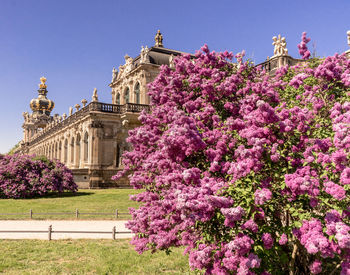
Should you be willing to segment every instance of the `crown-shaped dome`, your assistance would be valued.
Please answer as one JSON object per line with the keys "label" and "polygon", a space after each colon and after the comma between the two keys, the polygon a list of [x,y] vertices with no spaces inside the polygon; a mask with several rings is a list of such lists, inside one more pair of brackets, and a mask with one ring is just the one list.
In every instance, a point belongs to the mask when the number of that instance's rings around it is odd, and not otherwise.
{"label": "crown-shaped dome", "polygon": [[38,92],[39,94],[37,98],[31,100],[30,105],[31,110],[32,108],[33,113],[40,114],[44,114],[48,116],[50,116],[51,111],[54,107],[54,102],[46,97],[47,92],[47,85],[45,84],[46,80],[45,76],[40,78],[41,83],[39,84],[39,88]]}

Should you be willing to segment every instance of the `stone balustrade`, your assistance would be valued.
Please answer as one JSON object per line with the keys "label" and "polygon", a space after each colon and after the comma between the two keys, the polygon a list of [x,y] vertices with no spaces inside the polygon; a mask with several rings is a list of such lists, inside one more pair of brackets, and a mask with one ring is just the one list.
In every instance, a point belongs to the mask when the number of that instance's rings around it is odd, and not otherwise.
{"label": "stone balustrade", "polygon": [[69,116],[65,119],[53,125],[49,125],[39,132],[35,134],[31,140],[29,141],[28,145],[32,145],[40,141],[47,136],[75,122],[80,118],[86,115],[91,112],[115,113],[116,114],[135,113],[139,113],[144,110],[148,112],[150,110],[150,106],[145,104],[125,103],[127,104],[121,105],[111,104],[99,102],[90,102],[89,104],[82,108],[78,111]]}

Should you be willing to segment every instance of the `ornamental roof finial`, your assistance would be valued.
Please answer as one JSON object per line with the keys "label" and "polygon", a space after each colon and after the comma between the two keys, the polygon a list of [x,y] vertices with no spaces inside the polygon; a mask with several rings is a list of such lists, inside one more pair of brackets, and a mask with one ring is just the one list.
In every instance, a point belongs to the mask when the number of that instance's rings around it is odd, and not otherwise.
{"label": "ornamental roof finial", "polygon": [[156,35],[155,38],[155,46],[158,47],[163,47],[163,37],[160,31],[161,30],[158,30]]}
{"label": "ornamental roof finial", "polygon": [[41,83],[39,84],[39,88],[42,89],[42,88],[44,89],[48,88],[47,87],[46,83],[45,85],[46,79],[43,75],[40,79]]}

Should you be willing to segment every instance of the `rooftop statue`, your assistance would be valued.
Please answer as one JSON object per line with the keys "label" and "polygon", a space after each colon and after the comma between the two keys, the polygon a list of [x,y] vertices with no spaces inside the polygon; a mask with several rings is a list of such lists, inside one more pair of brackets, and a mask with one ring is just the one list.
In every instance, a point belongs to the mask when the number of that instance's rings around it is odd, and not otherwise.
{"label": "rooftop statue", "polygon": [[114,82],[117,78],[118,74],[118,71],[114,68],[116,67],[113,67],[112,74],[112,81],[110,82]]}
{"label": "rooftop statue", "polygon": [[124,64],[125,69],[125,73],[126,73],[130,72],[133,68],[133,63],[132,65],[133,59],[134,58],[132,58],[126,54],[124,57],[125,59],[125,66]]}
{"label": "rooftop statue", "polygon": [[281,37],[280,33],[277,38],[275,35],[273,38],[272,38],[274,42],[271,44],[274,45],[274,56],[279,56],[288,55],[288,48],[287,50],[286,45],[287,45],[285,37]]}
{"label": "rooftop statue", "polygon": [[47,85],[45,83],[47,79],[43,76],[40,78],[41,83],[39,85],[40,90],[41,88],[46,89],[47,87]]}
{"label": "rooftop statue", "polygon": [[347,42],[350,47],[350,30],[348,31],[347,32]]}
{"label": "rooftop statue", "polygon": [[140,54],[140,62],[143,63],[149,63],[149,55],[148,55],[150,50],[149,49],[147,45],[145,48],[142,46]]}
{"label": "rooftop statue", "polygon": [[155,46],[158,47],[163,47],[163,37],[160,31],[161,30],[158,30],[156,35],[155,38]]}
{"label": "rooftop statue", "polygon": [[117,75],[117,79],[119,79],[123,76],[124,72],[124,67],[125,69],[124,65],[120,65],[119,68],[119,73]]}
{"label": "rooftop statue", "polygon": [[98,102],[97,88],[94,88],[92,98],[92,102]]}
{"label": "rooftop statue", "polygon": [[28,112],[23,112],[22,114],[24,118],[25,122],[28,122],[29,118],[29,116]]}
{"label": "rooftop statue", "polygon": [[174,56],[172,53],[169,57],[169,67],[173,69],[174,67],[175,69]]}

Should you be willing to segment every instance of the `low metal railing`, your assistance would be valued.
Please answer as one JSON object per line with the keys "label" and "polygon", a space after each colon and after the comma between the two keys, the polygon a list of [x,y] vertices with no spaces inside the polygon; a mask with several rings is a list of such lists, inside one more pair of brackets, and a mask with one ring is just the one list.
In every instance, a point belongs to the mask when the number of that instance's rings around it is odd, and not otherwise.
{"label": "low metal railing", "polygon": [[133,232],[129,231],[116,231],[116,226],[113,226],[112,230],[110,231],[79,231],[59,230],[53,230],[52,225],[49,225],[48,230],[0,230],[0,233],[40,233],[47,233],[48,235],[48,241],[52,240],[52,234],[55,233],[65,233],[72,234],[76,233],[81,234],[110,234],[112,235],[112,239],[115,240],[117,234],[130,234]]}

